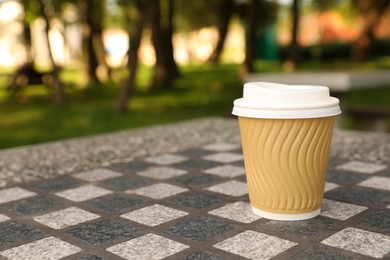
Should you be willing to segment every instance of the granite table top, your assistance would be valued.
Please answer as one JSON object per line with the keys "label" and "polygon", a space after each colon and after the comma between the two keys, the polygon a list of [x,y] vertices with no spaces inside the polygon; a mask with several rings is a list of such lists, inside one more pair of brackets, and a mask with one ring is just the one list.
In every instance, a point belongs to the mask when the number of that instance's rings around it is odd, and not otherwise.
{"label": "granite table top", "polygon": [[336,130],[333,138],[324,203],[321,215],[310,220],[289,222],[274,221],[258,217],[251,212],[248,198],[244,167],[237,122],[233,119],[205,118],[190,121],[25,147],[4,150],[0,151],[0,259],[237,259],[390,259],[390,135]]}

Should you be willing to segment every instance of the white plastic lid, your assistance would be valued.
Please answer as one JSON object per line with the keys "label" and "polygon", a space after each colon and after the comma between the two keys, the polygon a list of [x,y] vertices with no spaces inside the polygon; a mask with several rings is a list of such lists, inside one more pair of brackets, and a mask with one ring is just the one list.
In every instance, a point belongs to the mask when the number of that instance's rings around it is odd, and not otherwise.
{"label": "white plastic lid", "polygon": [[238,116],[256,118],[275,118],[279,119],[302,118],[313,118],[333,116],[341,113],[338,99],[330,96],[328,88],[324,86],[306,85],[289,85],[264,82],[252,82],[244,84],[243,97],[235,100],[234,103],[233,114]]}

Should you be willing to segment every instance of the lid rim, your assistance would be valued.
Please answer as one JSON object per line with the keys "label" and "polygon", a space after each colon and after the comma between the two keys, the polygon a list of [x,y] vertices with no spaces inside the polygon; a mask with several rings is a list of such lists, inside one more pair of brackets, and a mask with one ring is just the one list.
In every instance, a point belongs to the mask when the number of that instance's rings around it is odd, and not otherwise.
{"label": "lid rim", "polygon": [[309,110],[315,108],[323,108],[337,106],[340,104],[339,99],[333,97],[329,97],[329,100],[321,103],[301,104],[258,104],[244,101],[244,98],[240,98],[233,101],[234,106],[251,109],[272,110],[294,109],[305,109]]}
{"label": "lid rim", "polygon": [[279,119],[292,119],[315,118],[320,118],[325,117],[336,116],[342,113],[339,106],[335,106],[323,108],[311,109],[310,110],[306,109],[299,109],[291,110],[293,109],[266,110],[254,109],[239,107],[234,106],[233,109],[232,114],[238,116],[254,118]]}

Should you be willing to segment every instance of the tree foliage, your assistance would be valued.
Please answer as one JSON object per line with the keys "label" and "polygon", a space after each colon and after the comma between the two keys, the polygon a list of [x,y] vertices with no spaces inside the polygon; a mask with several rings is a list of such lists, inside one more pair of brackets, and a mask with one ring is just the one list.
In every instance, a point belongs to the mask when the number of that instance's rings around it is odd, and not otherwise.
{"label": "tree foliage", "polygon": [[[153,75],[150,80],[151,89],[156,89],[174,85],[174,80],[181,74],[173,56],[172,34],[176,32],[187,32],[207,27],[213,27],[217,29],[219,38],[214,51],[210,57],[209,61],[218,62],[228,30],[230,22],[234,16],[242,24],[245,31],[245,60],[244,65],[247,72],[254,71],[254,64],[258,38],[264,29],[276,21],[279,5],[277,1],[261,0],[199,0],[193,1],[177,0],[33,0],[20,0],[26,10],[23,20],[25,26],[24,37],[27,51],[31,48],[30,24],[39,17],[43,17],[47,24],[46,33],[50,28],[52,20],[61,21],[66,28],[66,20],[62,15],[65,5],[71,5],[78,10],[78,18],[76,22],[83,27],[83,41],[85,45],[83,51],[85,68],[90,83],[101,83],[101,77],[97,74],[98,68],[109,67],[105,63],[105,53],[102,41],[102,33],[109,26],[120,27],[128,32],[129,40],[128,60],[126,66],[129,76],[125,81],[117,106],[117,110],[123,111],[127,109],[129,99],[134,91],[138,62],[138,53],[144,31],[149,32],[156,56],[156,62]],[[374,36],[373,32],[380,19],[390,6],[390,0],[348,0],[349,11],[361,16],[363,27],[361,34],[354,47],[352,55],[358,60],[368,59]],[[293,0],[291,7],[291,29],[292,37],[290,59],[295,64],[298,60],[298,43],[297,38],[300,13],[298,5],[307,6],[310,2],[313,7],[321,12],[329,10],[336,7],[345,8],[345,0]],[[50,57],[53,68],[57,69],[53,57]]]}
{"label": "tree foliage", "polygon": [[363,27],[359,37],[358,38],[355,43],[352,52],[352,59],[359,61],[366,60],[370,58],[373,46],[374,38],[375,38],[374,31],[380,20],[390,6],[390,0],[351,0],[354,5],[357,6],[358,11],[363,19]]}
{"label": "tree foliage", "polygon": [[175,12],[175,26],[178,32],[186,32],[200,29],[206,27],[215,26],[221,22],[220,16],[219,16],[222,0],[198,0],[194,1],[180,0],[176,0],[174,14]]}

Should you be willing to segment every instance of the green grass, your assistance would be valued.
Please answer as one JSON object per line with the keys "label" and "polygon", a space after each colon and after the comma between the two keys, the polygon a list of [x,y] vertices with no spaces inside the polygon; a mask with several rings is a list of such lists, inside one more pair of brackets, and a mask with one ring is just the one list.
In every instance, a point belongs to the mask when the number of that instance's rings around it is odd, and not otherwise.
{"label": "green grass", "polygon": [[[69,104],[64,107],[59,107],[53,104],[46,88],[42,86],[31,87],[23,91],[22,97],[17,101],[8,99],[8,95],[3,87],[8,83],[6,78],[0,76],[0,148],[5,148],[102,133],[151,125],[167,123],[207,116],[230,116],[233,100],[242,95],[242,84],[239,78],[239,65],[235,64],[188,66],[180,68],[183,75],[177,80],[172,88],[151,93],[145,91],[153,69],[141,65],[137,80],[137,89],[134,96],[128,101],[129,112],[124,114],[115,113],[114,108],[120,90],[119,83],[126,74],[123,70],[114,71],[114,77],[117,83],[111,83],[83,88],[79,87],[86,81],[80,69],[65,69],[61,76],[66,85],[66,91]],[[389,108],[390,85],[382,88],[354,91],[343,98],[344,108],[359,106]],[[346,61],[338,61],[331,64],[303,64],[300,69],[313,67],[318,68],[355,68],[356,64],[351,65]],[[278,71],[282,70],[282,65],[277,62],[259,62],[255,65],[260,72]],[[383,58],[376,63],[372,61],[361,65],[362,69],[380,67],[389,63],[389,59]],[[347,127],[352,128],[354,122],[347,118]]]}
{"label": "green grass", "polygon": [[142,67],[138,77],[139,86],[134,96],[129,102],[129,113],[119,114],[114,111],[115,104],[119,94],[119,85],[113,83],[81,89],[74,88],[81,79],[75,71],[66,71],[63,75],[63,79],[72,87],[67,87],[68,105],[64,107],[57,107],[51,101],[44,86],[31,87],[23,92],[23,98],[17,102],[7,99],[4,89],[0,87],[0,148],[4,148],[88,135],[157,124],[172,122],[193,118],[207,116],[226,116],[230,114],[233,100],[241,95],[242,91],[237,72],[238,65],[215,65],[217,66],[189,67],[182,68],[182,77],[178,79],[173,88],[150,93],[145,91],[147,80],[151,72],[150,68]]}

